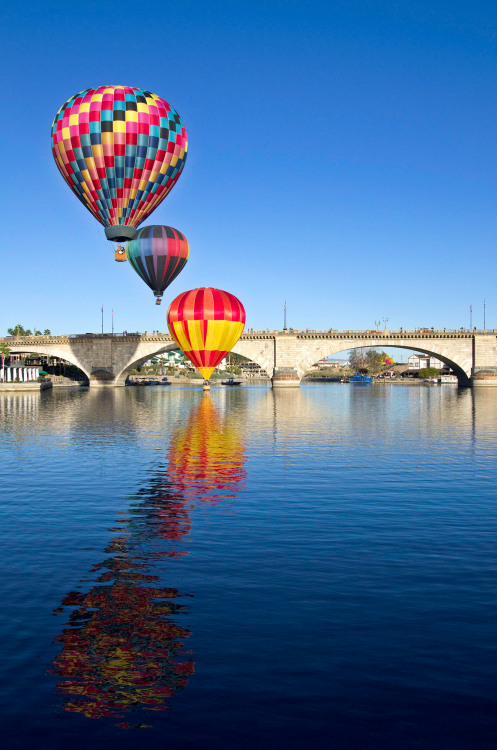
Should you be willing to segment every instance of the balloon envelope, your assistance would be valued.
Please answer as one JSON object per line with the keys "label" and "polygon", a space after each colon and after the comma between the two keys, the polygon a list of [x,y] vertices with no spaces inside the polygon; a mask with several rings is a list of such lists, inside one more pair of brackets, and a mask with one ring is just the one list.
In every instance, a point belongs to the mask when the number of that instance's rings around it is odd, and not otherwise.
{"label": "balloon envelope", "polygon": [[205,379],[209,379],[214,369],[235,345],[243,331],[246,317],[243,305],[233,294],[213,288],[204,287],[182,293],[174,299],[168,310],[167,319],[169,330],[179,347],[199,371]]}
{"label": "balloon envelope", "polygon": [[189,245],[183,234],[172,227],[159,225],[151,225],[139,229],[135,239],[127,243],[126,250],[129,263],[142,279],[154,292],[159,299],[163,292],[178,275],[186,264],[189,254]]}
{"label": "balloon envelope", "polygon": [[[175,184],[185,164],[188,145],[186,130],[178,113],[162,98],[146,90],[123,86],[103,86],[80,92],[67,101],[59,110],[52,125],[52,147],[54,158],[64,179],[83,204],[104,227],[138,227],[167,195]],[[133,238],[134,231],[113,232],[112,239],[121,240]]]}

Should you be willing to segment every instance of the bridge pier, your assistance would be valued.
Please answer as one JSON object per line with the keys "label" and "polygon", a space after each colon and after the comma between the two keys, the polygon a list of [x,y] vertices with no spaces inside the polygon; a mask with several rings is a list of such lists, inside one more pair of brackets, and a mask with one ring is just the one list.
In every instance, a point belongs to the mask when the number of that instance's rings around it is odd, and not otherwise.
{"label": "bridge pier", "polygon": [[274,366],[272,378],[272,388],[287,387],[299,387],[301,379],[298,369],[298,363],[300,352],[300,343],[296,335],[291,333],[286,332],[280,336],[274,338]]}
{"label": "bridge pier", "polygon": [[488,368],[477,371],[473,376],[470,381],[470,385],[473,387],[497,387],[497,368]]}
{"label": "bridge pier", "polygon": [[275,369],[271,380],[273,388],[286,387],[284,388],[293,387],[300,387],[300,383],[301,381],[296,369],[292,368],[283,368]]}
{"label": "bridge pier", "polygon": [[487,387],[497,387],[497,368],[496,364],[497,356],[497,340],[495,332],[489,333],[485,331],[484,333],[474,337],[473,342],[473,364],[471,382],[471,386],[476,387],[484,386]]}
{"label": "bridge pier", "polygon": [[112,368],[93,367],[89,379],[89,386],[92,388],[99,388],[120,387],[125,385],[125,379],[118,379],[115,375]]}
{"label": "bridge pier", "polygon": [[89,380],[88,385],[92,388],[102,388],[125,387],[125,381],[112,378],[113,379],[103,379],[95,378],[92,376]]}

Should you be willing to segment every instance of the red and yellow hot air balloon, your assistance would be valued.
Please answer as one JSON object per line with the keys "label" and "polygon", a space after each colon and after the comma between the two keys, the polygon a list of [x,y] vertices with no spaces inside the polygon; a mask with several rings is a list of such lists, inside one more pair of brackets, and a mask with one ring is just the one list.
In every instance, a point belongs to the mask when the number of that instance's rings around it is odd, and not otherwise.
{"label": "red and yellow hot air balloon", "polygon": [[208,287],[204,287],[182,293],[174,299],[168,310],[167,320],[170,333],[180,348],[205,379],[209,379],[214,369],[224,358],[234,346],[243,332],[246,316],[242,303],[233,295],[225,291]]}

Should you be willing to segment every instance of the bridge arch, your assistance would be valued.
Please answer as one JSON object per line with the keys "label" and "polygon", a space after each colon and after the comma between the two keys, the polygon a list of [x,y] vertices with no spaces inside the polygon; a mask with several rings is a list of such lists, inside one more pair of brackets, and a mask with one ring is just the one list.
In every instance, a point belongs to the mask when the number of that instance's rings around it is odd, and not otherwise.
{"label": "bridge arch", "polygon": [[311,370],[312,365],[322,359],[341,352],[361,348],[374,348],[379,350],[392,347],[425,354],[437,358],[450,368],[458,378],[459,385],[464,386],[470,385],[471,370],[472,362],[469,352],[461,354],[454,352],[447,352],[443,347],[428,345],[422,346],[417,343],[400,343],[396,340],[382,340],[372,344],[370,340],[362,341],[358,340],[348,341],[346,346],[340,341],[320,342],[316,349],[317,358],[310,362],[307,352],[298,360],[297,371],[301,379],[306,372]]}
{"label": "bridge arch", "polygon": [[76,367],[89,379],[90,373],[84,363],[80,361],[78,357],[74,355],[71,349],[65,344],[60,345],[49,343],[34,344],[21,342],[21,344],[18,339],[7,344],[11,350],[11,354],[40,354],[49,357],[55,357],[68,363]]}
{"label": "bridge arch", "polygon": [[265,337],[249,339],[245,338],[240,338],[231,351],[238,354],[255,363],[271,378],[273,374],[275,365],[275,344],[273,336],[269,335]]}
{"label": "bridge arch", "polygon": [[[116,383],[125,382],[128,374],[131,370],[143,364],[152,357],[165,353],[176,351],[181,351],[176,343],[173,342],[156,347],[148,347],[146,355],[140,352],[140,356],[136,357],[125,366],[118,374],[116,378]],[[252,357],[247,352],[247,348],[242,345],[246,342],[241,342],[241,347],[239,342],[231,351],[244,357],[250,361],[256,362],[262,369],[267,371],[264,365],[267,364],[268,374],[273,371],[268,361],[268,358],[264,356],[258,356]]]}
{"label": "bridge arch", "polygon": [[159,346],[156,345],[148,346],[145,354],[140,349],[139,355],[126,364],[117,375],[115,379],[117,384],[124,384],[130,371],[142,365],[151,358],[160,354],[176,351],[180,351],[180,350],[176,343],[172,342]]}

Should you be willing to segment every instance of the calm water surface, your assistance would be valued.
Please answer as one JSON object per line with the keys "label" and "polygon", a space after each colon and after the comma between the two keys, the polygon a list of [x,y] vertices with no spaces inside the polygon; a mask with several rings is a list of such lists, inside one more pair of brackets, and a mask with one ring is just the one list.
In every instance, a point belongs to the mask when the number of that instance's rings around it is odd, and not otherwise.
{"label": "calm water surface", "polygon": [[2,748],[190,748],[290,748],[470,750],[497,747],[497,548],[497,392],[484,389],[318,385],[284,391],[256,388],[201,390],[173,388],[56,391],[37,394],[0,394],[2,650],[0,691]]}

